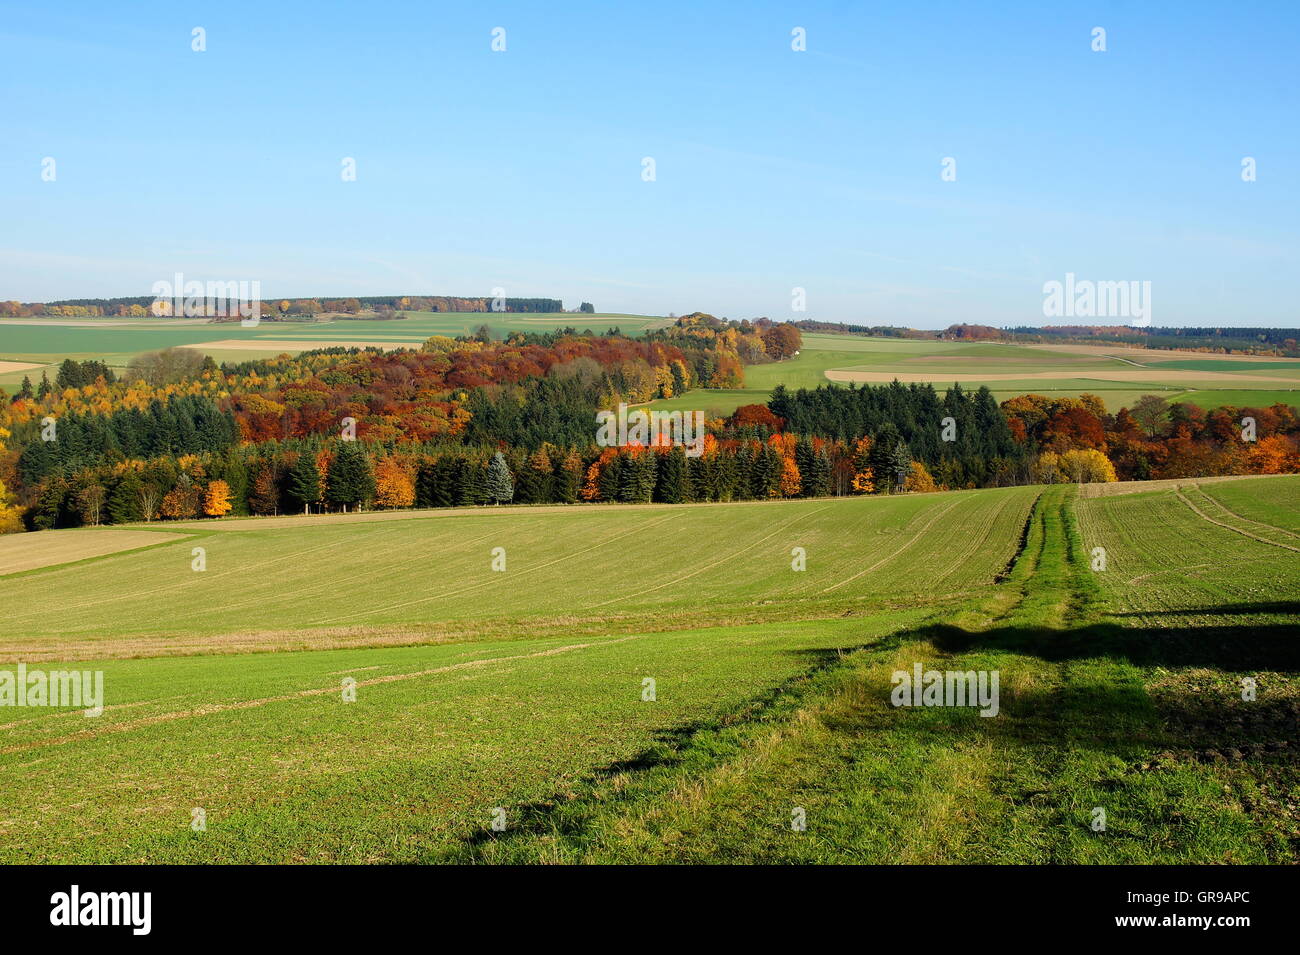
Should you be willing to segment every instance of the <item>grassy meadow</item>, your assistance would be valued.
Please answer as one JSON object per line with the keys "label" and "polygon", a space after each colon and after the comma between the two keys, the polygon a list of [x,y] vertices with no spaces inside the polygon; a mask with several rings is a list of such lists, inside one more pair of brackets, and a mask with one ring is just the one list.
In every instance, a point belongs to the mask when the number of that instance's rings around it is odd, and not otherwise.
{"label": "grassy meadow", "polygon": [[[1300,476],[1137,486],[1034,487],[902,496],[717,505],[518,507],[138,525],[109,542],[97,528],[33,533],[2,541],[0,667],[71,664],[103,671],[107,706],[98,718],[73,710],[7,709],[0,718],[0,858],[7,862],[1295,862],[1300,854],[1295,728],[1300,707],[1295,597],[1300,579]],[[890,706],[891,672],[923,666],[1001,672],[1001,712]],[[1241,678],[1257,680],[1258,701],[1241,701]],[[194,547],[203,547],[206,570],[191,570]],[[495,547],[505,548],[505,570],[491,569]],[[206,812],[206,830],[191,828],[195,808]],[[1091,827],[1097,807],[1106,811],[1105,831]]]}

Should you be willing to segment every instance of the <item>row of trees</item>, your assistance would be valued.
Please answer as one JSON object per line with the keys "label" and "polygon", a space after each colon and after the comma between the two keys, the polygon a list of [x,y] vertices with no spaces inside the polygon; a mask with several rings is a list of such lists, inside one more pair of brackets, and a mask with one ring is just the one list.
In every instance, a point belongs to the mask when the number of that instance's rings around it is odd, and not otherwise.
{"label": "row of trees", "polygon": [[956,385],[941,398],[930,384],[904,385],[896,381],[882,386],[821,387],[791,391],[779,385],[767,406],[789,431],[854,442],[864,436],[875,436],[879,442],[892,445],[902,442],[909,448],[909,457],[921,461],[953,487],[1012,483],[1023,474],[1029,451],[1013,437],[1004,414],[987,387],[971,393]]}
{"label": "row of trees", "polygon": [[1168,402],[1160,396],[1147,395],[1111,416],[1098,396],[1085,394],[1077,398],[1061,398],[1030,394],[1010,399],[1001,404],[1015,439],[1035,455],[1061,455],[1073,451],[1094,451],[1107,458],[1118,480],[1136,480],[1257,473],[1285,473],[1300,470],[1300,419],[1295,408],[1279,403],[1266,407],[1222,407],[1207,411],[1190,402]]}
{"label": "row of trees", "polygon": [[295,441],[233,447],[221,453],[166,455],[148,460],[117,460],[48,475],[37,484],[25,521],[30,529],[224,516],[228,514],[272,515],[372,508],[449,507],[503,503],[656,502],[723,501],[930,490],[939,489],[923,463],[907,458],[905,445],[878,443],[868,438],[849,444],[774,432],[767,439],[707,436],[701,456],[689,457],[682,446],[587,448],[552,446],[498,450],[441,445],[388,447],[353,441]]}

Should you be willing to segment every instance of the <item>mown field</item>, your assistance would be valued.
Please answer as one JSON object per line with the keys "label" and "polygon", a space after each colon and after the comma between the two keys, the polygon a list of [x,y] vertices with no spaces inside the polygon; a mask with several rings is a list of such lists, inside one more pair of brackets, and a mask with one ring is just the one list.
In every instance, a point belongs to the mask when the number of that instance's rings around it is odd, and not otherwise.
{"label": "mown field", "polygon": [[[3,861],[294,862],[453,861],[1294,862],[1300,853],[1296,763],[1296,599],[1300,562],[1300,477],[1179,484],[1081,499],[1073,488],[1024,488],[899,497],[719,505],[502,509],[165,524],[180,540],[143,539],[129,551],[88,529],[23,535],[27,569],[0,576],[5,608],[0,667],[76,661],[104,672],[107,706],[101,717],[33,708],[0,710],[0,857]],[[897,709],[889,705],[890,673],[914,665],[1001,671],[1001,713],[993,719],[959,708]],[[1258,680],[1257,702],[1240,701],[1240,677]],[[492,548],[506,548],[506,571],[491,570]],[[208,569],[191,571],[192,548],[202,546]],[[1091,570],[1093,548],[1107,549],[1106,570]],[[1106,832],[1091,829],[1094,808],[1106,808]],[[806,571],[791,569],[793,548],[805,548]],[[190,828],[197,808],[206,811],[206,832]],[[806,832],[790,827],[794,809],[805,811]],[[343,700],[346,679],[356,680],[354,703]]]}
{"label": "mown field", "polygon": [[700,410],[725,416],[743,404],[764,403],[778,383],[792,389],[853,382],[879,384],[894,380],[931,382],[941,392],[957,382],[969,390],[986,383],[999,401],[1029,392],[1071,398],[1087,392],[1099,395],[1113,414],[1145,394],[1158,394],[1170,401],[1188,400],[1209,408],[1222,405],[1265,406],[1277,402],[1300,406],[1300,360],[1241,358],[1099,346],[1028,346],[987,343],[900,340],[847,335],[804,334],[801,354],[782,362],[746,367],[745,389],[736,391],[698,390],[652,404],[666,410]]}

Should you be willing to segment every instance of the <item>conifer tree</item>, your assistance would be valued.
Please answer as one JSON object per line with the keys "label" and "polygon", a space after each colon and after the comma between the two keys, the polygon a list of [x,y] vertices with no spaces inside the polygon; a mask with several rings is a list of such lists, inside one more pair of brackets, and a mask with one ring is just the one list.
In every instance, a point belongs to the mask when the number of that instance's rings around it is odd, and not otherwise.
{"label": "conifer tree", "polygon": [[289,495],[303,506],[305,514],[310,512],[310,506],[321,500],[320,475],[316,463],[314,454],[310,451],[302,451],[289,474]]}
{"label": "conifer tree", "polygon": [[486,481],[486,489],[489,499],[496,503],[508,503],[514,496],[514,484],[506,461],[502,452],[498,451],[493,456],[489,465]]}
{"label": "conifer tree", "polygon": [[689,487],[687,469],[687,460],[684,450],[680,445],[675,445],[665,454],[657,455],[657,478],[654,496],[654,500],[665,503],[680,503],[689,499]]}

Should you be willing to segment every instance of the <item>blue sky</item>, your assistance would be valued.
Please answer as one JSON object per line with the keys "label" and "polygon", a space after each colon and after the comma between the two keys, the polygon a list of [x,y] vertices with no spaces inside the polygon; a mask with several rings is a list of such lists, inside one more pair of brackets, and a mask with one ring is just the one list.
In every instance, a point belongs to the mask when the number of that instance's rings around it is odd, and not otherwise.
{"label": "blue sky", "polygon": [[[159,278],[258,279],[267,297],[398,293],[551,296],[612,311],[786,317],[940,328],[957,321],[1042,325],[1043,284],[1073,271],[1079,279],[1151,281],[1153,325],[1300,325],[1300,3],[648,3],[318,3],[10,3],[0,32],[0,300],[147,294]],[[791,312],[793,287],[806,289],[807,312]],[[1258,181],[1242,182],[1241,161],[1255,157]],[[356,182],[341,181],[342,158],[356,159]],[[506,52],[491,51],[492,29],[506,28]],[[205,28],[207,51],[191,51],[192,28]],[[957,181],[941,181],[942,158],[955,158]],[[806,29],[807,51],[791,50],[792,28]],[[1106,28],[1106,52],[1090,49],[1095,26]],[[654,157],[656,181],[642,181],[642,157]],[[57,179],[41,181],[43,158],[55,158]]]}

